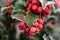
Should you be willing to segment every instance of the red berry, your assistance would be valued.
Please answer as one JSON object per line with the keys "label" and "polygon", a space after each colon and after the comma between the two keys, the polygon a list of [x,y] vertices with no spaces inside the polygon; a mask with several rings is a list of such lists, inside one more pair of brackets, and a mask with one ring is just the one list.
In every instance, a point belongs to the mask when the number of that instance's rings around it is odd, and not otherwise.
{"label": "red berry", "polygon": [[36,27],[31,27],[30,30],[30,32],[36,32]]}
{"label": "red berry", "polygon": [[8,14],[12,15],[10,14],[12,14],[12,10],[8,10]]}
{"label": "red berry", "polygon": [[26,26],[27,25],[25,25],[21,27],[23,27],[25,30]]}
{"label": "red berry", "polygon": [[43,7],[38,7],[38,9],[37,9],[39,13],[41,13],[43,9],[41,8]]}
{"label": "red berry", "polygon": [[30,4],[32,1],[32,0],[28,0]]}
{"label": "red berry", "polygon": [[26,14],[28,14],[29,13],[32,6],[32,3],[29,3],[26,10]]}
{"label": "red berry", "polygon": [[48,25],[46,25],[47,28],[51,28],[50,27],[49,23]]}
{"label": "red berry", "polygon": [[30,11],[30,10],[29,6],[26,10],[26,11]]}
{"label": "red berry", "polygon": [[34,25],[36,28],[38,26],[38,22],[34,22],[33,26]]}
{"label": "red berry", "polygon": [[47,16],[48,15],[50,14],[50,10],[47,6],[44,10]]}
{"label": "red berry", "polygon": [[19,26],[19,30],[23,30],[23,27]]}
{"label": "red berry", "polygon": [[36,35],[36,32],[29,32],[29,35],[32,36]]}
{"label": "red berry", "polygon": [[7,2],[5,3],[6,7],[11,6],[11,2]]}
{"label": "red berry", "polygon": [[44,12],[40,15],[43,17],[47,16],[45,12]]}
{"label": "red berry", "polygon": [[29,32],[26,32],[26,36],[29,36]]}
{"label": "red berry", "polygon": [[42,29],[42,24],[39,24],[38,27],[40,29]]}
{"label": "red berry", "polygon": [[29,3],[28,6],[28,8],[31,8],[32,7],[32,3]]}
{"label": "red berry", "polygon": [[45,27],[43,25],[42,31],[45,31]]}
{"label": "red berry", "polygon": [[26,14],[28,14],[30,12],[30,8],[28,7],[26,10]]}
{"label": "red berry", "polygon": [[37,10],[37,5],[33,5],[32,8],[33,12],[35,10]]}
{"label": "red berry", "polygon": [[36,32],[39,32],[40,30],[37,26],[36,28]]}
{"label": "red berry", "polygon": [[32,2],[33,4],[37,3],[37,0],[32,0]]}
{"label": "red berry", "polygon": [[36,27],[31,27],[30,32],[29,30],[29,35],[33,36],[36,35],[36,30],[37,32]]}
{"label": "red berry", "polygon": [[57,7],[59,7],[60,6],[60,2],[56,1],[55,2],[54,6]]}
{"label": "red berry", "polygon": [[55,19],[54,21],[53,19],[51,22],[52,25],[55,25],[56,23]]}
{"label": "red berry", "polygon": [[41,24],[43,24],[43,20],[40,18],[39,20],[38,18],[38,23]]}
{"label": "red berry", "polygon": [[22,20],[19,24],[21,25],[19,26],[25,26],[25,22],[23,21]]}
{"label": "red berry", "polygon": [[49,9],[47,14],[48,16],[51,12]]}
{"label": "red berry", "polygon": [[49,4],[45,7],[48,7],[48,9],[51,9],[51,5]]}
{"label": "red berry", "polygon": [[29,32],[30,29],[28,27],[24,29],[26,30],[24,31]]}

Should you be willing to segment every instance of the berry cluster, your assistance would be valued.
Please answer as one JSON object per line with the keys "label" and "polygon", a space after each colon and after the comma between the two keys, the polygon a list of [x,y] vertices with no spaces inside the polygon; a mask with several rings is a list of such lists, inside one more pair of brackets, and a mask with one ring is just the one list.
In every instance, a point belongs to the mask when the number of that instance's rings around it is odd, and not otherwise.
{"label": "berry cluster", "polygon": [[29,2],[27,6],[26,13],[27,15],[30,11],[31,10],[37,14],[42,14],[40,15],[45,16],[49,14],[50,14],[51,5],[49,4],[44,8],[43,9],[41,2],[40,4],[39,0],[29,0]]}
{"label": "berry cluster", "polygon": [[20,23],[19,28],[21,30],[25,30],[27,36],[31,35],[29,36],[37,35],[35,34],[41,30],[39,29],[42,29],[43,20],[41,18],[39,19],[33,23],[33,25],[30,29],[24,21],[20,21],[19,25]]}
{"label": "berry cluster", "polygon": [[28,14],[30,11],[31,8],[34,12],[40,12],[38,13],[42,12],[42,7],[41,2],[40,4],[38,0],[29,0],[29,2],[27,6],[26,14]]}

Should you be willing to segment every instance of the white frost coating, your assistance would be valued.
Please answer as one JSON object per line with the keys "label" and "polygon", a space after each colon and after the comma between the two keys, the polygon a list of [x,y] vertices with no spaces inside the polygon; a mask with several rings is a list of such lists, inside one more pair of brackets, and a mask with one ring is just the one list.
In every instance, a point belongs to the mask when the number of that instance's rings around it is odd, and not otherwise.
{"label": "white frost coating", "polygon": [[44,40],[48,40],[46,38],[46,34],[43,35]]}
{"label": "white frost coating", "polygon": [[54,39],[53,38],[53,37],[49,35],[49,36],[51,40],[56,40]]}
{"label": "white frost coating", "polygon": [[20,19],[12,15],[11,14],[12,19],[15,19],[20,20]]}
{"label": "white frost coating", "polygon": [[43,4],[44,0],[38,0],[41,2],[42,6],[45,5]]}
{"label": "white frost coating", "polygon": [[16,32],[17,30],[16,35],[16,39],[20,39],[20,37],[19,37],[22,32],[24,32],[24,30],[19,30],[19,24],[15,24],[17,25],[15,26],[16,28]]}
{"label": "white frost coating", "polygon": [[4,9],[8,9],[10,7],[2,7],[1,9],[1,13],[2,13]]}

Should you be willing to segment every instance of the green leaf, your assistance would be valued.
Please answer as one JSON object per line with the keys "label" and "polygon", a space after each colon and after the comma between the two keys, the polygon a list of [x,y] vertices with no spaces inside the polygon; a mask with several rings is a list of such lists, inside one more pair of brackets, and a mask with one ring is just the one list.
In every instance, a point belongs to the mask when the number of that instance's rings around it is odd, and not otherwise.
{"label": "green leaf", "polygon": [[52,11],[50,15],[53,16],[51,15],[55,15],[57,14],[53,12]]}
{"label": "green leaf", "polygon": [[43,30],[39,30],[41,31],[35,36],[40,40],[45,40],[43,39],[44,31]]}
{"label": "green leaf", "polygon": [[56,19],[52,17],[51,19],[50,17],[50,20],[54,20]]}
{"label": "green leaf", "polygon": [[15,35],[16,37],[16,31],[15,24],[11,30],[9,30],[9,40],[16,40]]}
{"label": "green leaf", "polygon": [[24,16],[26,16],[26,13],[21,11],[16,11],[18,12],[14,12],[13,15],[14,16],[21,20],[24,20]]}
{"label": "green leaf", "polygon": [[20,19],[25,21],[28,25],[30,27],[34,26],[33,25],[33,22],[37,20],[36,19],[40,16],[36,14],[35,14],[32,12],[30,12],[27,16],[26,13],[21,11],[17,13],[20,15],[15,15],[16,17]]}
{"label": "green leaf", "polygon": [[31,27],[33,26],[33,22],[38,18],[38,15],[33,13],[34,12],[30,12],[29,14],[24,17],[26,18],[24,18],[26,23],[28,23],[28,26]]}
{"label": "green leaf", "polygon": [[27,10],[25,9],[27,8],[22,5],[17,5],[15,9],[17,10],[21,9],[22,10]]}
{"label": "green leaf", "polygon": [[2,39],[2,35],[0,35],[0,39]]}
{"label": "green leaf", "polygon": [[5,9],[1,12],[4,13],[2,15],[6,14],[8,10],[9,9]]}
{"label": "green leaf", "polygon": [[1,7],[0,9],[0,14],[1,12]]}
{"label": "green leaf", "polygon": [[50,28],[47,27],[46,29],[46,33],[51,34],[53,34],[53,30],[50,26]]}
{"label": "green leaf", "polygon": [[1,16],[0,19],[4,24],[5,26],[9,26],[10,25],[12,21],[10,16],[6,13],[6,14]]}
{"label": "green leaf", "polygon": [[21,0],[26,2],[28,0]]}
{"label": "green leaf", "polygon": [[21,11],[20,10],[20,15],[26,16],[26,13]]}
{"label": "green leaf", "polygon": [[8,9],[13,10],[14,8],[13,7],[9,7]]}
{"label": "green leaf", "polygon": [[20,34],[20,40],[27,40],[25,33],[26,32],[24,32]]}

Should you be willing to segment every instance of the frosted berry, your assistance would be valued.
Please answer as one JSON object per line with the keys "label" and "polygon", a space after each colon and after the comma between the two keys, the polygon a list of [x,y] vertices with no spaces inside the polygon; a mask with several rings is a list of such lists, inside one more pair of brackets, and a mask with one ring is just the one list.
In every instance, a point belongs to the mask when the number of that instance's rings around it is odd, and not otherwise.
{"label": "frosted berry", "polygon": [[43,17],[47,16],[45,12],[44,12],[40,15]]}
{"label": "frosted berry", "polygon": [[42,24],[39,24],[38,27],[40,29],[42,29]]}
{"label": "frosted berry", "polygon": [[38,7],[37,11],[40,13],[42,13],[42,9],[43,11],[42,7]]}
{"label": "frosted berry", "polygon": [[25,22],[24,21],[20,21],[19,25],[20,23],[20,26],[25,26]]}
{"label": "frosted berry", "polygon": [[32,8],[33,12],[35,10],[37,10],[38,6],[37,5],[33,5]]}
{"label": "frosted berry", "polygon": [[36,27],[31,27],[29,33],[29,35],[33,36],[36,35],[36,30],[37,32]]}
{"label": "frosted berry", "polygon": [[38,23],[41,24],[43,24],[43,20],[40,18],[39,20],[38,18]]}
{"label": "frosted berry", "polygon": [[36,32],[29,32],[29,35],[32,36],[36,35]]}
{"label": "frosted berry", "polygon": [[28,6],[28,8],[31,8],[32,7],[32,3],[29,3]]}
{"label": "frosted berry", "polygon": [[23,27],[25,30],[26,26],[27,25],[25,25],[21,27]]}
{"label": "frosted berry", "polygon": [[60,2],[56,1],[55,2],[54,6],[57,7],[59,7],[60,6]]}
{"label": "frosted berry", "polygon": [[36,32],[36,27],[31,27],[30,30],[32,32]]}
{"label": "frosted berry", "polygon": [[32,2],[33,4],[37,3],[37,0],[32,0]]}
{"label": "frosted berry", "polygon": [[28,7],[26,10],[26,14],[28,14],[30,12],[30,8]]}
{"label": "frosted berry", "polygon": [[48,7],[48,9],[51,9],[51,5],[49,4],[45,7]]}
{"label": "frosted berry", "polygon": [[36,28],[36,32],[39,32],[40,30],[37,26]]}
{"label": "frosted berry", "polygon": [[44,10],[47,16],[48,15],[50,14],[50,10],[47,6]]}
{"label": "frosted berry", "polygon": [[33,0],[28,0],[29,3],[33,2],[31,1]]}
{"label": "frosted berry", "polygon": [[23,27],[19,26],[19,30],[23,30]]}
{"label": "frosted berry", "polygon": [[38,22],[34,22],[33,26],[34,25],[36,28],[38,26]]}
{"label": "frosted berry", "polygon": [[6,7],[11,6],[11,2],[7,2],[5,3]]}
{"label": "frosted berry", "polygon": [[24,29],[26,30],[24,31],[29,32],[30,29],[28,27]]}

